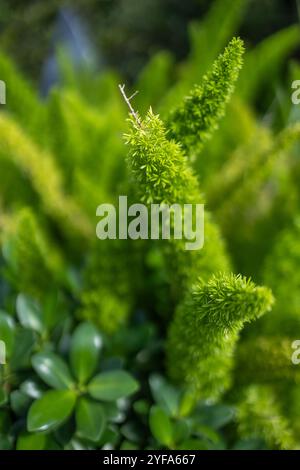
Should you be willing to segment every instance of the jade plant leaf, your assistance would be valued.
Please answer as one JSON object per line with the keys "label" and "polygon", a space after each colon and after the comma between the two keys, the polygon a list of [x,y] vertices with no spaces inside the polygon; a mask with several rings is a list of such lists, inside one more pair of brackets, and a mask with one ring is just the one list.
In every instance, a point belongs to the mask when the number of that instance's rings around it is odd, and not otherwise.
{"label": "jade plant leaf", "polygon": [[42,378],[46,384],[53,388],[58,389],[64,389],[73,387],[74,383],[67,365],[60,357],[53,353],[48,352],[46,353],[40,353],[35,355],[32,359],[32,363],[33,367],[38,375]]}
{"label": "jade plant leaf", "polygon": [[78,403],[76,409],[76,416],[77,432],[79,437],[87,439],[96,442],[100,439],[105,427],[105,414],[102,405],[98,403],[96,403],[84,398],[81,398]]}
{"label": "jade plant leaf", "polygon": [[70,416],[74,408],[76,401],[76,392],[69,390],[53,390],[48,392],[47,392],[39,399],[33,403],[29,410],[27,421],[27,427],[29,432],[50,432],[62,425]]}
{"label": "jade plant leaf", "polygon": [[114,401],[120,398],[125,397],[132,394],[138,390],[138,383],[131,375],[126,372],[121,370],[111,371],[102,373],[93,378],[88,387],[88,390],[91,396],[96,399],[106,401]]}
{"label": "jade plant leaf", "polygon": [[97,366],[100,351],[102,344],[102,340],[97,329],[91,323],[83,323],[78,326],[73,335],[71,342],[70,357],[70,361],[74,374],[80,383],[84,383],[91,377]]}

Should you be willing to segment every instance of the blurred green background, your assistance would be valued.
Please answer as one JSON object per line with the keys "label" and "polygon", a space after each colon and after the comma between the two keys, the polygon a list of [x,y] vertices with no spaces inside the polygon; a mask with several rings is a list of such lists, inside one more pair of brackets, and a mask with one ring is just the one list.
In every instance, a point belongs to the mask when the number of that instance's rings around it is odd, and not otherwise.
{"label": "blurred green background", "polygon": [[[153,54],[163,49],[172,51],[178,60],[187,56],[189,48],[188,27],[191,21],[201,18],[208,10],[212,3],[211,0],[140,0],[74,0],[70,1],[54,0],[42,1],[1,0],[0,23],[1,43],[14,57],[26,74],[32,76],[35,80],[39,79],[43,62],[51,50],[52,40],[59,11],[66,7],[71,8],[83,21],[91,40],[95,47],[98,60],[119,70],[124,77],[133,79]],[[243,19],[236,34],[240,34],[250,46],[271,34],[297,21],[297,6],[295,0],[251,0],[246,7]]]}
{"label": "blurred green background", "polygon": [[[300,79],[300,34],[297,1],[274,0],[132,0],[32,1],[0,0],[0,78],[7,84],[7,102],[0,111],[0,337],[7,343],[7,362],[0,370],[0,449],[300,449],[300,368],[292,362],[293,342],[300,337],[300,146],[300,107],[291,103],[292,81]],[[128,194],[133,201],[179,196],[198,202],[205,198],[207,219],[204,249],[194,254],[181,250],[180,245],[128,240],[100,242],[95,235],[97,206],[104,202],[117,203],[118,194]],[[139,91],[132,103],[143,119],[141,128],[128,123],[128,111],[117,86],[124,82],[128,93]],[[206,327],[204,312],[208,305],[220,315],[212,330]],[[148,175],[149,154],[158,167],[156,186]],[[268,310],[267,315],[248,325],[243,324]],[[199,380],[201,395],[189,386]],[[239,36],[245,41],[245,54],[242,43],[232,37]],[[250,277],[259,288],[239,275]],[[128,133],[126,147],[122,136]],[[197,366],[190,370],[194,357]]]}

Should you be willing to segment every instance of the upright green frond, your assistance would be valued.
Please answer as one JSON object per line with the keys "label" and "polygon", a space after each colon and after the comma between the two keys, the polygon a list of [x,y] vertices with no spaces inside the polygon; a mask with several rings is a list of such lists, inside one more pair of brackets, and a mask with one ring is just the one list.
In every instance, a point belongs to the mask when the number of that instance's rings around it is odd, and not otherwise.
{"label": "upright green frond", "polygon": [[164,203],[168,204],[188,202],[198,197],[198,203],[203,199],[197,187],[197,181],[187,163],[187,160],[180,147],[174,140],[169,140],[164,125],[159,116],[154,114],[151,109],[140,126],[133,121],[132,122],[131,132],[125,136],[127,145],[129,146],[129,163],[134,176],[137,181],[142,200],[147,203]]}
{"label": "upright green frond", "polygon": [[1,147],[0,158],[12,162],[18,169],[29,181],[32,187],[38,196],[47,214],[51,216],[63,227],[69,232],[75,232],[85,237],[89,237],[93,231],[91,225],[85,216],[70,197],[65,194],[62,175],[51,154],[40,149],[18,126],[12,119],[4,115],[0,115],[0,125]]}
{"label": "upright green frond", "polygon": [[14,117],[18,123],[32,135],[39,142],[43,136],[42,131],[44,123],[45,113],[45,109],[31,86],[17,69],[13,62],[4,54],[0,51],[0,77],[6,84],[6,108]]}
{"label": "upright green frond", "polygon": [[186,299],[177,309],[174,320],[170,327],[167,348],[167,363],[170,377],[175,381],[184,382],[201,398],[217,398],[230,386],[233,363],[233,353],[239,333],[245,323],[255,320],[271,308],[273,300],[271,292],[265,287],[256,287],[252,282],[241,276],[227,275],[221,274],[212,278],[207,283],[201,282],[196,285],[186,297]]}
{"label": "upright green frond", "polygon": [[200,149],[203,144],[210,138],[213,132],[217,128],[219,120],[224,116],[226,105],[232,95],[242,64],[242,58],[244,51],[243,41],[235,37],[229,44],[222,55],[215,61],[210,72],[204,76],[201,85],[196,85],[192,90],[189,96],[185,98],[183,104],[173,111],[170,116],[168,122],[171,137],[181,143],[187,152],[194,152]]}
{"label": "upright green frond", "polygon": [[[129,162],[140,199],[148,204],[198,204],[203,202],[203,197],[200,192],[197,180],[193,173],[181,148],[173,139],[169,140],[168,135],[160,118],[150,110],[145,119],[138,124],[133,119],[130,133],[126,135],[126,141],[129,148]],[[221,236],[217,227],[213,222],[210,214],[205,212],[205,235],[204,246],[202,250],[186,251],[184,247],[184,240],[171,240],[165,250],[171,275],[175,284],[175,289],[178,294],[178,287],[188,280],[194,280],[199,276],[207,279],[216,271],[228,271],[229,263]]]}
{"label": "upright green frond", "polygon": [[244,399],[240,403],[238,407],[238,413],[237,417],[240,435],[245,438],[260,438],[264,440],[268,447],[272,449],[289,450],[299,448],[290,429],[291,427],[289,422],[282,414],[273,392],[271,388],[266,386],[251,386],[246,390]]}
{"label": "upright green frond", "polygon": [[9,266],[9,276],[17,289],[40,299],[44,295],[46,295],[49,290],[59,279],[62,268],[62,261],[58,253],[54,248],[47,240],[32,210],[28,208],[23,208],[12,221],[12,225],[9,226],[4,237],[4,254]]}

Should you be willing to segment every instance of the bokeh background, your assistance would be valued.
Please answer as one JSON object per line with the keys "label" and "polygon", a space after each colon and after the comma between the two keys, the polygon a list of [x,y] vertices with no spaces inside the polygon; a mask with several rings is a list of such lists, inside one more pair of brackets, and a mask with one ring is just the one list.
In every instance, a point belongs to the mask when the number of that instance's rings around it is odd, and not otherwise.
{"label": "bokeh background", "polygon": [[[300,105],[292,104],[292,82],[300,79],[300,47],[299,2],[292,0],[113,0],[44,1],[0,0],[0,77],[7,85],[7,103],[0,108],[0,336],[7,345],[7,363],[0,367],[0,449],[300,449],[300,366],[292,360],[294,342],[300,338],[300,145]],[[199,119],[205,130],[199,137],[201,146],[186,150],[187,164],[199,182],[193,188],[210,213],[205,247],[199,255],[203,285],[221,271],[220,292],[208,283],[213,305],[222,289],[232,289],[217,328],[228,330],[229,311],[248,319],[261,301],[270,312],[248,325],[238,324],[239,333],[226,360],[222,361],[224,335],[218,333],[220,342],[214,347],[196,334],[202,329],[187,329],[179,322],[177,341],[167,341],[168,333],[185,295],[189,296],[194,266],[189,253],[170,253],[164,244],[140,241],[98,241],[95,234],[97,205],[117,201],[119,193],[142,198],[154,188],[143,186],[145,165],[130,171],[136,143],[142,136],[128,124],[128,111],[117,86],[124,82],[128,93],[139,91],[133,102],[151,136],[153,128],[161,129],[159,118],[147,113],[150,107],[171,130],[173,112],[195,84],[204,84],[204,100]],[[212,394],[197,396],[190,392],[188,379],[175,380],[176,370],[190,369],[184,353],[179,361],[177,346],[185,348],[194,342],[201,372],[201,385]],[[205,76],[235,35],[245,42],[244,66],[240,72],[241,43],[233,41],[227,50],[227,62],[219,58],[222,73]],[[125,147],[123,134],[131,131],[131,142]],[[267,288],[259,290],[239,275]],[[186,121],[187,130],[198,123]],[[212,92],[218,88],[222,101]],[[150,140],[148,150],[156,156]],[[171,194],[184,190],[172,187]]]}
{"label": "bokeh background", "polygon": [[[186,57],[189,51],[188,28],[191,22],[201,18],[208,10],[213,2],[205,0],[187,0],[183,2],[179,0],[75,0],[71,1],[51,0],[46,2],[13,0],[2,0],[0,18],[1,43],[12,55],[26,74],[38,82],[47,56],[52,53],[58,30],[62,35],[69,36],[74,32],[78,48],[86,47],[86,41],[90,42],[91,51],[96,67],[114,67],[127,79],[134,80],[152,55],[161,50],[170,50],[178,61]],[[293,0],[250,0],[245,8],[242,20],[236,33],[242,36],[251,47],[267,36],[296,22],[298,17],[297,2]],[[81,24],[77,30],[78,20]],[[85,32],[84,39],[80,36]]]}

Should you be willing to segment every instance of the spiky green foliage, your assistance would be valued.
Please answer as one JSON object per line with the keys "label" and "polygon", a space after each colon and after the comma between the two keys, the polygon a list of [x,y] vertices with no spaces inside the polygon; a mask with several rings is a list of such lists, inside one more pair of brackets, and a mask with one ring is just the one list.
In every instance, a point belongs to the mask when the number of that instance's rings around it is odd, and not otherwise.
{"label": "spiky green foliage", "polygon": [[51,154],[40,149],[22,130],[10,117],[2,114],[0,117],[0,131],[2,142],[0,157],[13,163],[29,182],[32,188],[36,192],[45,211],[69,231],[76,230],[81,236],[86,237],[90,235],[92,230],[91,225],[84,215],[71,198],[66,195],[63,186],[63,177]]}
{"label": "spiky green foliage", "polygon": [[[129,148],[129,154],[128,159],[138,192],[142,201],[148,204],[166,204],[170,206],[174,204],[198,204],[204,201],[196,178],[188,164],[187,159],[180,146],[173,139],[169,140],[167,132],[161,119],[150,110],[145,119],[137,123],[135,119],[131,119],[131,130],[126,136],[126,142]],[[216,226],[213,222],[209,213],[205,215],[205,248],[200,251],[186,251],[183,240],[171,240],[166,248],[168,261],[171,265],[171,274],[177,276],[176,282],[182,285],[198,276],[206,279],[216,271],[228,271],[229,265],[222,239]]]}
{"label": "spiky green foliage", "polygon": [[286,450],[299,448],[299,444],[295,440],[288,421],[282,414],[271,388],[264,386],[251,386],[245,392],[245,398],[239,403],[237,419],[239,424],[239,431],[242,436],[246,438],[261,438],[267,444],[268,448]]}
{"label": "spiky green foliage", "polygon": [[219,274],[221,275],[215,276],[206,283],[202,282],[195,286],[187,296],[185,302],[180,305],[176,311],[174,320],[170,327],[167,348],[167,358],[169,373],[172,378],[179,382],[183,381],[201,398],[213,397],[217,398],[228,388],[231,382],[230,376],[233,365],[233,354],[239,333],[245,323],[252,321],[258,318],[271,308],[273,301],[272,294],[267,288],[257,287],[250,281],[240,276]]}
{"label": "spiky green foliage", "polygon": [[125,136],[127,144],[129,148],[129,165],[137,182],[142,201],[149,204],[162,203],[168,204],[188,202],[198,196],[198,202],[202,201],[201,193],[198,188],[197,181],[191,169],[187,163],[187,160],[179,145],[173,140],[169,140],[165,127],[159,116],[154,114],[151,108],[145,119],[139,125],[133,118],[131,121],[131,132]]}
{"label": "spiky green foliage", "polygon": [[170,135],[176,140],[180,142],[186,151],[193,152],[200,150],[201,146],[209,139],[217,127],[219,120],[225,115],[225,108],[233,92],[235,83],[238,77],[242,64],[242,58],[244,51],[243,42],[239,39],[233,39],[227,47],[224,52],[214,63],[210,72],[204,76],[201,85],[196,85],[185,99],[182,105],[172,112],[168,122],[168,127],[170,130]]}
{"label": "spiky green foliage", "polygon": [[45,118],[46,114],[41,102],[39,100],[32,85],[24,78],[11,60],[4,53],[0,51],[0,77],[6,84],[7,103],[6,106],[9,111],[20,124],[25,129],[39,140],[43,138],[43,131],[45,123]]}

